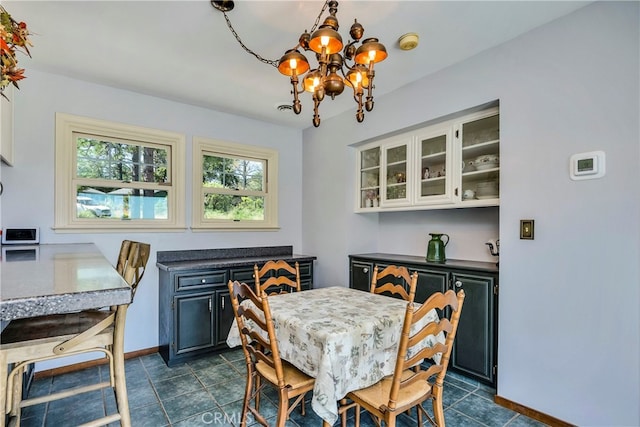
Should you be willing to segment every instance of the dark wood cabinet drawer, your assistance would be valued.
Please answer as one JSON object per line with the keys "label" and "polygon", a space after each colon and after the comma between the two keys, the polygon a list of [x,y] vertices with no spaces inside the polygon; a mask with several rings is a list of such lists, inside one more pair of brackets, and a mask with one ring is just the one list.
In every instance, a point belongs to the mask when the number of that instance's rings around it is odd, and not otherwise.
{"label": "dark wood cabinet drawer", "polygon": [[208,287],[222,285],[227,285],[227,274],[226,270],[221,270],[219,271],[211,271],[204,273],[181,274],[175,276],[175,287],[176,291],[183,291],[200,289],[204,287]]}
{"label": "dark wood cabinet drawer", "polygon": [[229,275],[229,280],[243,282],[249,285],[253,285],[255,282],[254,275],[254,271],[253,267],[250,268],[231,269]]}

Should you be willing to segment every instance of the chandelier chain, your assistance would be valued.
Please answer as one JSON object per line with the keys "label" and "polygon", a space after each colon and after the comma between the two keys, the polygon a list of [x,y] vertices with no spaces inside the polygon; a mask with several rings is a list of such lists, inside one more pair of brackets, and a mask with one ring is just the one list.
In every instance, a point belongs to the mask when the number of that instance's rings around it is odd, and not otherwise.
{"label": "chandelier chain", "polygon": [[232,25],[228,16],[226,12],[223,11],[223,14],[227,23],[227,25],[237,41],[246,52],[252,55],[262,62],[266,64],[271,65],[277,68],[278,66],[278,60],[272,60],[264,58],[260,55],[256,53],[249,48],[244,44],[235,30]]}
{"label": "chandelier chain", "polygon": [[[246,46],[242,41],[240,37],[237,33],[233,27],[229,18],[226,12],[222,11],[229,29],[234,36],[237,41],[246,52],[252,55],[261,62],[273,66],[277,68],[279,64],[279,60],[275,60],[267,59],[258,54]],[[310,33],[313,33],[319,24],[321,18],[328,6],[330,0],[326,0],[324,5],[317,17],[315,22],[313,26],[310,31]]]}

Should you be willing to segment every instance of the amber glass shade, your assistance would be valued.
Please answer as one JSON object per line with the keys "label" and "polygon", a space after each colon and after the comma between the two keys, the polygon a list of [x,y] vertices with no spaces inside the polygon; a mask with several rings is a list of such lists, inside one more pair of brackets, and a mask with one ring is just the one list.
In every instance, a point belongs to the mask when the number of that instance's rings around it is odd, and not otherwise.
{"label": "amber glass shade", "polygon": [[309,64],[305,56],[296,50],[288,50],[281,58],[279,62],[278,69],[281,73],[287,76],[292,76],[295,70],[296,75],[301,75],[308,71],[310,68]]}
{"label": "amber glass shade", "polygon": [[379,40],[375,38],[370,38],[363,41],[361,46],[357,49],[354,61],[358,64],[368,64],[371,62],[377,63],[383,61],[387,56],[387,52],[385,46],[377,41]]}
{"label": "amber glass shade", "polygon": [[326,53],[329,54],[338,53],[342,50],[343,46],[342,38],[337,31],[327,26],[322,26],[312,34],[309,43],[309,48],[317,53],[322,53],[323,43],[324,39],[326,42]]}
{"label": "amber glass shade", "polygon": [[318,86],[322,84],[322,76],[320,72],[316,69],[314,69],[307,73],[303,80],[304,90],[308,92],[313,93]]}
{"label": "amber glass shade", "polygon": [[[367,69],[362,65],[357,64],[347,73],[345,81],[352,87],[357,87],[358,85],[364,88],[368,88],[369,82],[367,75]],[[361,76],[358,81],[358,75]]]}

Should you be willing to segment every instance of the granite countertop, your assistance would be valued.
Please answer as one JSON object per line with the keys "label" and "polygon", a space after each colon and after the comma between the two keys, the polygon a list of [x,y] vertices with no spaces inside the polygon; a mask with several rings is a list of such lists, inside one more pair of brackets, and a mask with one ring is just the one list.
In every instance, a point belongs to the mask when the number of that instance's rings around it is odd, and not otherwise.
{"label": "granite countertop", "polygon": [[130,287],[94,244],[46,244],[26,246],[2,246],[3,255],[0,259],[0,320],[7,321],[22,318],[76,311],[130,303],[132,298]]}
{"label": "granite countertop", "polygon": [[355,254],[349,255],[350,257],[363,258],[375,261],[380,261],[416,264],[421,266],[446,267],[459,270],[486,271],[484,272],[498,273],[499,269],[496,263],[492,262],[486,262],[452,259],[448,259],[443,263],[430,262],[426,261],[425,257],[419,256],[397,254],[381,253],[366,253],[364,254]]}
{"label": "granite countertop", "polygon": [[215,249],[181,250],[175,251],[159,251],[157,254],[157,267],[161,270],[170,271],[174,271],[198,269],[225,268],[238,267],[263,263],[269,260],[283,260],[288,262],[303,261],[311,261],[316,259],[316,256],[293,254],[292,250],[292,246],[276,246],[274,247],[262,247]]}

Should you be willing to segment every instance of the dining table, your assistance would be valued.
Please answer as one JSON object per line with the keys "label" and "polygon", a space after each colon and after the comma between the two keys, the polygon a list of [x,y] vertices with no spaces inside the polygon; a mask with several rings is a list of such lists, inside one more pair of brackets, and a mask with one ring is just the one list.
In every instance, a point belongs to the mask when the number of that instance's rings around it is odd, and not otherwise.
{"label": "dining table", "polygon": [[[268,296],[280,357],[315,379],[311,405],[315,413],[332,426],[338,418],[338,401],[351,391],[371,386],[386,376],[393,374],[403,322],[408,303],[401,299],[344,287],[336,286]],[[437,336],[429,336],[418,346],[414,347],[408,357],[420,349],[445,340],[442,333]],[[241,345],[238,327],[234,322],[227,339],[227,346],[234,347]],[[418,328],[429,322],[439,320],[436,310],[432,310],[414,327]]]}

